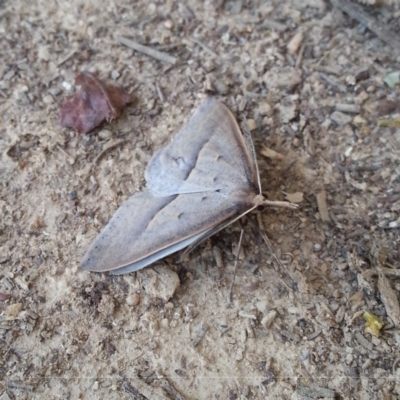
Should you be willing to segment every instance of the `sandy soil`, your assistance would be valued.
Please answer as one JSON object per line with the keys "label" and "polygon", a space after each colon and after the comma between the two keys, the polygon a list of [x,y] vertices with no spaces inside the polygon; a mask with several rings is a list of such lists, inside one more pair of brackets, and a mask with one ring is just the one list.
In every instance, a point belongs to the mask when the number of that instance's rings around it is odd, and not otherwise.
{"label": "sandy soil", "polygon": [[[315,398],[358,399],[400,399],[399,231],[400,223],[400,128],[379,126],[378,120],[399,118],[399,52],[337,7],[321,0],[261,1],[84,1],[13,1],[0,3],[0,265],[0,399],[292,399]],[[176,255],[136,273],[117,277],[81,271],[79,262],[90,243],[124,200],[145,186],[144,169],[154,151],[167,143],[207,95],[218,96],[236,116],[246,115],[252,126],[264,193],[270,200],[297,200],[298,211],[264,208],[243,219],[244,237],[231,303],[228,295],[241,225],[236,223],[208,240],[179,265]],[[127,89],[137,100],[118,118],[82,136],[59,125],[58,109],[72,89],[76,72],[88,70]],[[364,8],[369,15],[395,34],[400,14],[398,6]],[[178,58],[174,65],[137,52],[117,42],[119,35]],[[382,320],[379,338],[367,331],[363,314],[368,311]],[[266,232],[290,277],[276,262],[253,223]]]}

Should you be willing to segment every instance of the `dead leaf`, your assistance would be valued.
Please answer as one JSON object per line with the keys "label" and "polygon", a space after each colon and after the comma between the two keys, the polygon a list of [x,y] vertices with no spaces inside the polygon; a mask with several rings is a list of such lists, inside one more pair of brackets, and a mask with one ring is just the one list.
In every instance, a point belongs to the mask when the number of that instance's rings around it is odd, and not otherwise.
{"label": "dead leaf", "polygon": [[110,85],[106,85],[89,72],[82,72],[76,78],[75,82],[77,86],[80,86],[80,90],[65,101],[60,110],[60,122],[63,127],[70,127],[76,130],[80,133],[86,133],[98,126],[105,120],[116,118],[120,114],[123,107],[133,101],[132,97],[120,88]]}

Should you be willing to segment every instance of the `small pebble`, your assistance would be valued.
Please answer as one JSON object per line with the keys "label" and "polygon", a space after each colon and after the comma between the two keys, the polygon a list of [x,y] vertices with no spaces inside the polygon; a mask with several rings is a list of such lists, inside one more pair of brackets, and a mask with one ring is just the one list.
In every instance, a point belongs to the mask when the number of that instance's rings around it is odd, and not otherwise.
{"label": "small pebble", "polygon": [[259,105],[259,111],[260,115],[271,115],[272,111],[272,107],[268,103],[264,102]]}
{"label": "small pebble", "polygon": [[353,113],[358,114],[360,111],[360,106],[355,104],[348,104],[338,103],[335,105],[335,109],[340,112],[349,113]]}
{"label": "small pebble", "polygon": [[164,26],[166,29],[170,29],[169,30],[173,28],[174,25],[172,21],[171,20],[167,20],[164,22]]}
{"label": "small pebble", "polygon": [[54,103],[54,100],[52,96],[50,95],[46,95],[44,96],[43,97],[43,102],[46,104],[50,104]]}
{"label": "small pebble", "polygon": [[111,77],[113,80],[117,80],[120,76],[121,74],[118,72],[120,71],[114,70],[111,73]]}
{"label": "small pebble", "polygon": [[99,137],[104,140],[110,139],[112,136],[112,132],[109,130],[104,129],[102,130],[98,133],[98,135]]}
{"label": "small pebble", "polygon": [[340,126],[346,125],[352,121],[352,117],[347,115],[342,112],[338,111],[336,111],[332,113],[330,117],[332,121],[333,121],[339,125]]}
{"label": "small pebble", "polygon": [[161,320],[161,327],[167,329],[165,328],[169,328],[169,322],[168,318],[165,318]]}
{"label": "small pebble", "polygon": [[52,87],[48,89],[48,92],[53,96],[58,96],[61,92],[60,88],[56,87]]}
{"label": "small pebble", "polygon": [[71,91],[72,89],[72,85],[69,83],[65,81],[62,83],[62,85],[64,88],[65,89],[68,91]]}
{"label": "small pebble", "polygon": [[139,294],[135,293],[132,294],[127,296],[126,301],[129,306],[134,306],[138,305],[140,301],[140,297]]}

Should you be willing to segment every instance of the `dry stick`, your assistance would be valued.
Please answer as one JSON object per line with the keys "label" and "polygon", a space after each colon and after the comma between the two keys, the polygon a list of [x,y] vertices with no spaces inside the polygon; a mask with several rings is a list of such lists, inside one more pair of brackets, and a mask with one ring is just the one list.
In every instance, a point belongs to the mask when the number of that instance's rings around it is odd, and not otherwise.
{"label": "dry stick", "polygon": [[76,49],[75,49],[70,52],[64,57],[56,64],[59,67],[60,66],[67,61],[72,57],[74,56],[77,51]]}
{"label": "dry stick", "polygon": [[347,91],[347,87],[339,82],[335,79],[322,72],[319,72],[318,75],[321,78],[325,81],[332,86],[336,88],[340,91],[344,93]]}
{"label": "dry stick", "polygon": [[191,37],[188,39],[202,48],[202,49],[210,55],[216,58],[218,58],[218,55],[208,47],[205,45],[199,40],[193,37]]}
{"label": "dry stick", "polygon": [[175,64],[178,60],[177,58],[170,55],[166,53],[158,51],[140,44],[136,42],[126,38],[119,36],[115,36],[116,41],[132,49],[142,53],[159,60],[165,62],[172,63],[170,64]]}
{"label": "dry stick", "polygon": [[305,44],[303,43],[300,48],[296,61],[295,68],[298,69],[300,68],[303,60],[303,57],[305,48]]}
{"label": "dry stick", "polygon": [[351,17],[355,19],[362,24],[366,26],[377,36],[396,50],[400,50],[400,37],[396,33],[386,29],[384,25],[376,21],[363,10],[362,7],[346,0],[331,0],[332,4],[346,13]]}
{"label": "dry stick", "polygon": [[155,85],[157,93],[159,97],[161,103],[164,103],[164,96],[162,91],[157,82],[156,81]]}
{"label": "dry stick", "polygon": [[235,279],[237,268],[237,267],[241,245],[244,231],[245,230],[241,229],[241,232],[238,245],[236,254],[235,258],[234,267],[234,272],[232,280],[229,291],[229,299],[228,299],[231,304],[232,300],[232,291]]}
{"label": "dry stick", "polygon": [[93,165],[96,165],[105,155],[108,152],[126,143],[127,141],[126,139],[122,139],[122,140],[116,142],[109,145],[102,150],[99,155],[98,154],[93,162]]}

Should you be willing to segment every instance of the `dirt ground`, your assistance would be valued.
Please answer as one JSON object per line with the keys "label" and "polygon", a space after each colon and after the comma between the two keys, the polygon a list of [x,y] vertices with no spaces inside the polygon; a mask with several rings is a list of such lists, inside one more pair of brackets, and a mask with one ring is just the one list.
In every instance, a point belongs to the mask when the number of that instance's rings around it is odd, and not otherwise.
{"label": "dirt ground", "polygon": [[[400,128],[386,125],[400,115],[400,52],[367,27],[333,4],[320,0],[154,1],[36,1],[0,1],[0,265],[0,399],[315,399],[400,399],[399,229],[400,225]],[[174,255],[136,273],[118,276],[81,271],[79,263],[88,246],[124,200],[145,187],[144,170],[154,150],[166,145],[207,95],[218,97],[237,117],[246,116],[251,126],[259,162],[263,191],[268,199],[297,201],[299,210],[264,208],[243,219],[244,235],[231,303],[228,297],[241,227],[239,222],[215,235],[180,264]],[[122,115],[85,135],[60,127],[58,109],[74,88],[74,75],[87,70],[126,89],[136,100]],[[371,18],[396,34],[399,30],[399,5],[362,6]],[[176,58],[176,62],[161,61],[120,44],[115,37],[125,37]],[[267,234],[284,268],[277,263],[253,222]],[[363,317],[366,311],[379,318],[369,327]]]}

